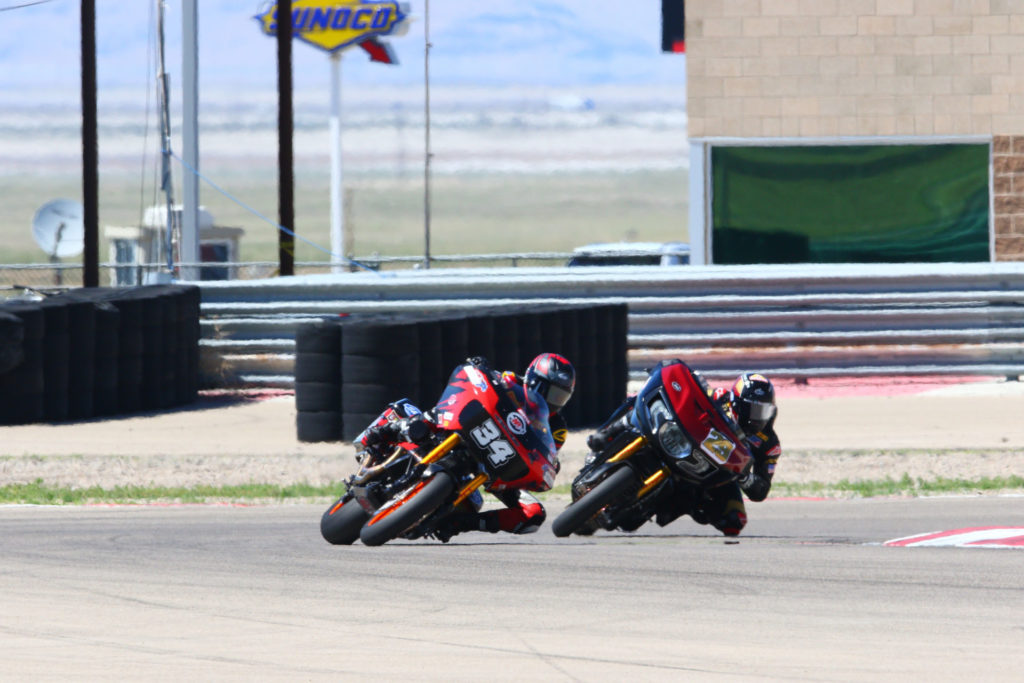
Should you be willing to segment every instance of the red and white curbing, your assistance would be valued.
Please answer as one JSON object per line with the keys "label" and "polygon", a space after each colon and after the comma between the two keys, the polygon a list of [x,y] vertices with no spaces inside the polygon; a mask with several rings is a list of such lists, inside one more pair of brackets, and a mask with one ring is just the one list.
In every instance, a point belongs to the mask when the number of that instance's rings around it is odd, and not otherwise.
{"label": "red and white curbing", "polygon": [[888,546],[903,547],[948,546],[978,548],[1015,548],[1024,549],[1024,527],[993,527],[975,527],[927,533],[886,541],[883,545]]}

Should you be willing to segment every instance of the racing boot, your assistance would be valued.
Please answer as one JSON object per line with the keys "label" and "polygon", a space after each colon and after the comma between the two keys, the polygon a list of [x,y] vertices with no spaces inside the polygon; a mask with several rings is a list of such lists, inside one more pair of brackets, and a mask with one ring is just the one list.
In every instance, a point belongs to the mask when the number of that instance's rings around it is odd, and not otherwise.
{"label": "racing boot", "polygon": [[474,513],[453,513],[440,522],[438,526],[431,535],[445,544],[457,534],[467,531],[488,531],[495,532],[499,530],[496,524],[491,524],[485,515]]}
{"label": "racing boot", "polygon": [[712,525],[728,537],[734,537],[739,535],[747,521],[747,516],[742,501],[731,500],[726,503],[723,514],[716,519],[712,521]]}

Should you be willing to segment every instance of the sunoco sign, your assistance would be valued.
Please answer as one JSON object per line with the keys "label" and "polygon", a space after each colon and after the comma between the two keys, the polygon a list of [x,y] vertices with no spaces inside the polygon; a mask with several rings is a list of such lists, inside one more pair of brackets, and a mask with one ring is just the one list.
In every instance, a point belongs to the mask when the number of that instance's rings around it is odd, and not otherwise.
{"label": "sunoco sign", "polygon": [[[316,47],[329,52],[336,52],[370,39],[391,34],[406,20],[408,11],[399,2],[388,0],[293,0],[292,5],[292,24],[294,36]],[[256,18],[261,24],[262,31],[267,35],[276,36],[277,28],[277,3],[270,3]]]}

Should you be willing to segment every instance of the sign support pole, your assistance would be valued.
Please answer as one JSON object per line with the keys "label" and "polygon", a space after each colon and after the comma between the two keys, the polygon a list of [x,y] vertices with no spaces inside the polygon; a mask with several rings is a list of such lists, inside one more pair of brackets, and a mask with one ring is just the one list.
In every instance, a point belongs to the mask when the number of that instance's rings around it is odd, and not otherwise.
{"label": "sign support pole", "polygon": [[[183,45],[182,49],[183,93],[183,124],[182,135],[183,157],[186,164],[197,171],[199,167],[198,122],[198,37],[197,0],[183,0]],[[183,206],[179,252],[180,261],[190,265],[200,262],[199,194],[198,174],[187,169],[183,173]],[[180,267],[181,280],[192,281],[201,280],[201,272],[196,266]]]}
{"label": "sign support pole", "polygon": [[[330,233],[331,247],[330,264],[332,273],[344,273],[350,257],[346,254],[345,207],[346,202],[343,185],[341,136],[341,51],[357,45],[369,53],[371,61],[397,65],[397,60],[387,45],[379,42],[378,36],[393,35],[397,28],[405,29],[408,9],[406,3],[395,0],[305,0],[302,8],[293,10],[292,0],[279,0],[265,3],[262,13],[256,16],[264,33],[278,38],[279,92],[289,94],[287,132],[291,133],[291,66],[290,45],[293,35],[329,53],[331,68],[331,111],[329,120],[330,152]],[[285,257],[294,253],[294,238],[280,248],[282,266],[281,275],[292,275],[292,260],[285,264]],[[280,167],[291,172],[291,143],[289,134],[287,160],[282,150]],[[288,227],[295,217],[282,209],[281,226]],[[287,50],[287,75],[281,68]],[[279,138],[283,140],[285,127],[279,123]],[[286,75],[287,88],[280,84]],[[292,18],[279,21],[278,16]]]}
{"label": "sign support pole", "polygon": [[344,271],[343,265],[345,261],[344,246],[344,212],[342,186],[342,161],[340,116],[341,112],[341,51],[330,53],[331,71],[331,112],[329,124],[330,138],[330,159],[331,167],[330,182],[331,226],[331,273],[339,273]]}
{"label": "sign support pole", "polygon": [[431,260],[431,165],[432,155],[430,135],[430,83],[429,60],[431,46],[429,28],[430,7],[429,0],[425,0],[424,21],[424,118],[425,122],[424,157],[424,259],[422,265],[424,269],[429,269]]}

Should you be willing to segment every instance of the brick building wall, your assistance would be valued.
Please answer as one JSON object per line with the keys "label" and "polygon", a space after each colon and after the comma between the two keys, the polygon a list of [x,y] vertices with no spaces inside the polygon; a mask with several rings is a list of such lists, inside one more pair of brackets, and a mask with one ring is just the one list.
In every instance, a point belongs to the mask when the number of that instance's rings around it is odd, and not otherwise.
{"label": "brick building wall", "polygon": [[780,138],[980,136],[993,139],[993,193],[996,259],[1024,261],[1024,0],[687,0],[686,14],[689,135],[693,138]]}
{"label": "brick building wall", "polygon": [[992,145],[993,159],[993,191],[995,222],[995,251],[997,260],[1024,261],[1024,136],[994,136]]}

